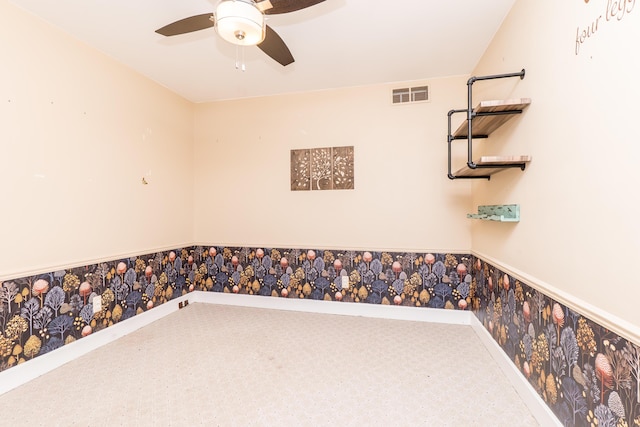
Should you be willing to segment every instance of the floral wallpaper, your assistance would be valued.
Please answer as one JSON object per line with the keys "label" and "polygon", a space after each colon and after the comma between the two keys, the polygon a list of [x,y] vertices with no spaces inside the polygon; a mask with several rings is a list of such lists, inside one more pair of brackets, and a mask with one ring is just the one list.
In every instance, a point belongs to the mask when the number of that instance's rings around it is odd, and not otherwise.
{"label": "floral wallpaper", "polygon": [[4,281],[0,286],[0,372],[136,315],[194,290],[292,298],[375,304],[386,304],[472,311],[565,426],[640,426],[640,348],[473,255],[430,253],[284,249],[212,246],[183,248]]}
{"label": "floral wallpaper", "polygon": [[[180,273],[180,257],[173,250],[169,253],[160,253],[107,262],[5,281],[0,284],[0,371],[29,360],[152,308],[182,294],[185,282]],[[185,250],[176,252],[185,256]]]}
{"label": "floral wallpaper", "polygon": [[567,426],[640,426],[640,348],[608,330],[485,262],[475,258],[473,266],[474,311],[486,328],[563,424]]}

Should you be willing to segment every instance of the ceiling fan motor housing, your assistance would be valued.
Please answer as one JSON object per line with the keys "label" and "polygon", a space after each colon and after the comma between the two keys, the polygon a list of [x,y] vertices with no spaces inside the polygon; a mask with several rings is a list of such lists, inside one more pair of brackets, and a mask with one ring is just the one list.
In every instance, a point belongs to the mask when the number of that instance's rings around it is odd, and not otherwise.
{"label": "ceiling fan motor housing", "polygon": [[281,65],[286,66],[294,62],[293,56],[283,40],[270,26],[265,24],[265,14],[271,15],[288,13],[307,8],[325,1],[321,0],[220,0],[214,13],[203,13],[178,20],[156,30],[157,33],[167,37],[179,35],[215,27],[220,37],[233,44],[244,46],[255,45],[266,54]]}
{"label": "ceiling fan motor housing", "polygon": [[265,37],[265,23],[264,16],[260,9],[251,1],[237,0],[222,0],[218,5],[215,13],[216,29],[219,35],[225,40],[233,44],[247,46],[256,45],[262,42]]}

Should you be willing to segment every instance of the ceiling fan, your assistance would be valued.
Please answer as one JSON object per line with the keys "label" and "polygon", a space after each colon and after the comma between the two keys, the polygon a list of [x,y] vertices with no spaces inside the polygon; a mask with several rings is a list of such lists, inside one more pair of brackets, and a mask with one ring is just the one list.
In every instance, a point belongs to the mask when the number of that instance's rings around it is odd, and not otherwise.
{"label": "ceiling fan", "polygon": [[215,26],[217,32],[224,40],[237,45],[245,46],[256,45],[266,54],[279,63],[285,66],[295,61],[292,54],[280,36],[269,26],[265,24],[264,15],[271,15],[287,13],[303,9],[325,1],[323,0],[221,0],[218,4],[215,12],[197,15],[179,20],[158,29],[156,33],[166,36],[173,36],[201,30]]}

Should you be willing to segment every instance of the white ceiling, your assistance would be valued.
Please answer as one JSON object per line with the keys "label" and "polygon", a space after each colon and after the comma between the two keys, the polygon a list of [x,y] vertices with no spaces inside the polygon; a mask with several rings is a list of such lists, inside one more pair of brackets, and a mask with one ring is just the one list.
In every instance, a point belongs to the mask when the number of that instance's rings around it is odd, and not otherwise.
{"label": "white ceiling", "polygon": [[247,71],[236,70],[236,47],[220,39],[213,28],[169,38],[156,34],[155,30],[169,23],[192,15],[213,12],[218,0],[10,0],[15,4],[112,57],[193,102],[200,102],[412,80],[424,80],[436,77],[470,74],[515,0],[459,0],[455,1],[401,0],[329,0],[306,9],[286,14],[267,16],[267,22],[287,44],[297,62],[285,67],[281,66],[256,47],[241,48]]}

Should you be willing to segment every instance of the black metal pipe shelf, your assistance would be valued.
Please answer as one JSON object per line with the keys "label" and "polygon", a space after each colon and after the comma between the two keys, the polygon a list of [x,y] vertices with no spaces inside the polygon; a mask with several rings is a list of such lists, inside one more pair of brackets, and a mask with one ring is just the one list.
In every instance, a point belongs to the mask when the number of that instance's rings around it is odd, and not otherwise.
{"label": "black metal pipe shelf", "polygon": [[[521,72],[484,76],[470,77],[467,83],[468,89],[467,99],[468,104],[466,109],[453,109],[448,112],[448,176],[451,180],[460,178],[469,179],[490,179],[491,174],[496,173],[501,170],[516,167],[524,170],[527,163],[531,160],[529,156],[507,157],[500,158],[492,157],[486,164],[481,161],[473,162],[473,139],[487,138],[490,133],[514,116],[522,113],[524,109],[530,104],[531,100],[526,98],[498,101],[482,101],[474,110],[472,88],[475,82],[479,81],[517,77],[524,78],[526,72],[522,68]],[[452,141],[467,139],[467,166],[452,174]],[[456,131],[452,133],[451,119],[453,115],[459,113],[466,113],[466,121]],[[487,174],[476,172],[477,169],[486,170]],[[477,129],[474,134],[474,125]]]}

